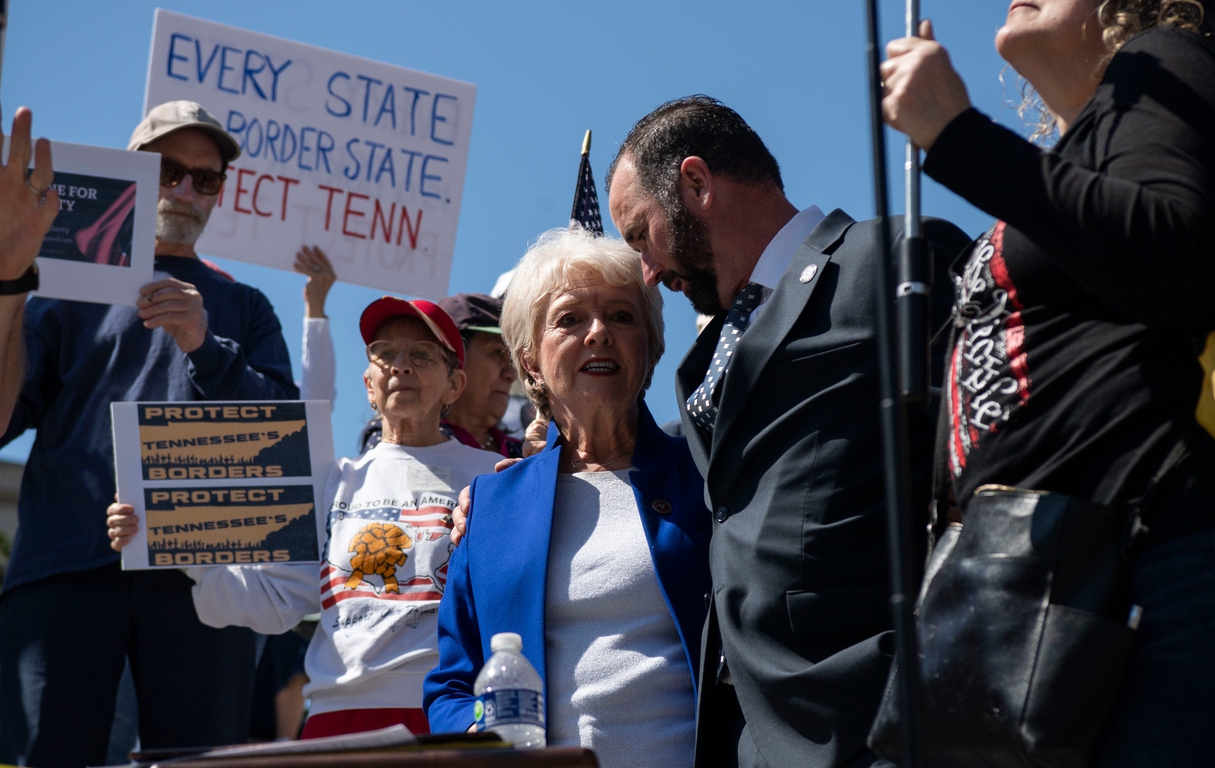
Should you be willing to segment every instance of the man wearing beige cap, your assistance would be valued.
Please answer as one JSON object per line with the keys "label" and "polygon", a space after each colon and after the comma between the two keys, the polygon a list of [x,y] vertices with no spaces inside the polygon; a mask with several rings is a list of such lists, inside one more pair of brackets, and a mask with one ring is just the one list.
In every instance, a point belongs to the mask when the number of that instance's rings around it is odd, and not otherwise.
{"label": "man wearing beige cap", "polygon": [[[110,402],[297,399],[279,321],[266,297],[200,261],[193,247],[214,208],[228,162],[240,155],[240,145],[198,103],[179,101],[157,106],[135,130],[128,149],[160,152],[162,159],[156,235],[155,281],[143,287],[136,308],[24,297],[34,286],[28,275],[54,192],[46,192],[50,171],[49,147],[24,189],[18,177],[23,158],[11,159],[0,175],[0,320],[0,412],[1,446],[30,428],[38,431],[22,480],[18,534],[0,598],[0,763],[46,766],[80,766],[104,764],[118,683],[129,657],[138,700],[141,745],[144,749],[234,743],[246,738],[254,668],[255,636],[245,628],[203,626],[193,608],[190,580],[177,570],[123,572],[106,535],[105,510],[115,495]],[[29,155],[28,118],[21,125],[24,152]]]}

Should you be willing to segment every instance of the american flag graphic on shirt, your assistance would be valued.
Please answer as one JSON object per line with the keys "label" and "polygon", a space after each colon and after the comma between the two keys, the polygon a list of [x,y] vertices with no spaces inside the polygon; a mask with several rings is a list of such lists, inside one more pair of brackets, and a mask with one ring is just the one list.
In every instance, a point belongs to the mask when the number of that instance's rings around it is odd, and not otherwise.
{"label": "american flag graphic on shirt", "polygon": [[419,602],[440,600],[446,584],[448,564],[452,548],[449,535],[452,528],[451,512],[457,504],[453,494],[428,491],[415,494],[413,498],[372,503],[350,509],[337,508],[330,511],[326,557],[320,573],[322,609],[327,609],[344,600],[358,598],[392,601]]}

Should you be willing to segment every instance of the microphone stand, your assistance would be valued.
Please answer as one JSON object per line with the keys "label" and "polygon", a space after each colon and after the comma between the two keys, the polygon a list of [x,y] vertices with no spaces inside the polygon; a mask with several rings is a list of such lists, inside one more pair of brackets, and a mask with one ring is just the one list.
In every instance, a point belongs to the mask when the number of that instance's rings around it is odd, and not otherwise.
{"label": "microphone stand", "polygon": [[[906,210],[904,222],[904,236],[898,262],[898,284],[895,291],[900,373],[900,394],[906,404],[924,406],[929,402],[931,369],[930,357],[931,337],[930,295],[933,279],[933,264],[930,245],[922,233],[921,220],[919,149],[908,136],[906,144],[905,177]],[[906,17],[906,33],[908,37],[918,36],[920,0],[907,0]]]}
{"label": "microphone stand", "polygon": [[901,768],[922,768],[922,759],[919,723],[922,697],[914,609],[915,568],[911,534],[910,467],[907,419],[898,378],[900,358],[892,342],[895,335],[892,320],[891,304],[895,294],[892,266],[891,230],[889,222],[885,130],[881,107],[883,92],[880,73],[879,30],[877,0],[867,0],[869,87],[874,181],[879,247],[877,286],[878,295],[877,308],[880,403],[889,551],[892,586],[891,604],[896,632],[896,663],[898,670],[900,717],[903,744]]}

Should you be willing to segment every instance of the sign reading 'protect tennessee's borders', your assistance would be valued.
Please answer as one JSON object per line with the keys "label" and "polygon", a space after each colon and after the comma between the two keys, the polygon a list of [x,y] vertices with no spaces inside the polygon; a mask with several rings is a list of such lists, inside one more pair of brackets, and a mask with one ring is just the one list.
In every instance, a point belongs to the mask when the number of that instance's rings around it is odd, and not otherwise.
{"label": "sign reading 'protect tennessee's borders'", "polygon": [[305,402],[277,402],[265,404],[185,404],[145,405],[138,410],[141,469],[144,480],[256,479],[261,478],[308,477],[311,473],[306,406]]}
{"label": "sign reading 'protect tennessee's borders'", "polygon": [[318,562],[325,516],[317,513],[323,502],[324,485],[334,461],[328,402],[274,402],[114,403],[112,407],[119,500],[135,507],[141,529],[122,555],[124,569],[290,562]]}
{"label": "sign reading 'protect tennessee's borders'", "polygon": [[241,145],[242,154],[227,170],[227,180],[198,248],[205,253],[290,271],[299,246],[317,244],[329,254],[342,281],[434,299],[446,296],[464,184],[476,90],[473,84],[291,41],[159,9],[156,13],[144,109],[179,99],[196,101],[212,112]]}

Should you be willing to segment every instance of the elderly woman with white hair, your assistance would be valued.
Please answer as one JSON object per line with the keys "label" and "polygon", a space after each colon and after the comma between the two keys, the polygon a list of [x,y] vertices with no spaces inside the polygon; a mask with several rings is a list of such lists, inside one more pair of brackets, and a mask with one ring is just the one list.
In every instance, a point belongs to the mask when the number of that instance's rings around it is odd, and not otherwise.
{"label": "elderly woman with white hair", "polygon": [[439,612],[439,664],[425,679],[424,704],[434,731],[463,731],[475,725],[474,680],[489,656],[492,635],[510,631],[523,636],[523,652],[544,680],[548,744],[592,747],[604,767],[640,765],[691,766],[695,736],[695,699],[701,629],[706,615],[710,515],[703,502],[703,484],[684,439],[667,436],[656,424],[642,397],[664,348],[661,296],[644,282],[638,254],[621,241],[576,230],[554,230],[543,234],[518,264],[500,325],[531,400],[550,421],[546,449],[499,473],[473,480],[466,538],[450,560],[448,585]]}

